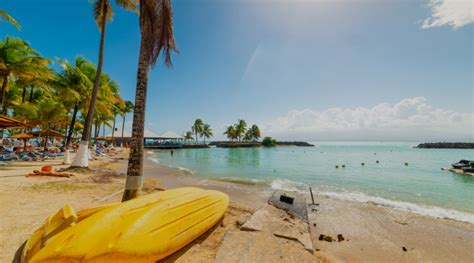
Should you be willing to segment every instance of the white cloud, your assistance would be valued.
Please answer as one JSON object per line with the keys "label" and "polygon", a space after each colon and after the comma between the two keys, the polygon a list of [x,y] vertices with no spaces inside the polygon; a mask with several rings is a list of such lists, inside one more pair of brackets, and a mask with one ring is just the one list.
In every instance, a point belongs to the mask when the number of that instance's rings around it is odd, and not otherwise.
{"label": "white cloud", "polygon": [[474,113],[462,113],[433,107],[427,104],[424,97],[406,98],[395,104],[383,103],[371,107],[343,108],[332,108],[319,112],[308,109],[289,111],[286,115],[273,120],[262,127],[262,131],[267,135],[274,136],[279,139],[333,140],[412,140],[416,141],[437,140],[474,140]]}
{"label": "white cloud", "polygon": [[431,16],[423,21],[422,28],[428,28],[444,26],[450,26],[454,28],[454,29],[462,27],[470,23],[474,22],[474,0],[429,0],[428,6],[431,10]]}

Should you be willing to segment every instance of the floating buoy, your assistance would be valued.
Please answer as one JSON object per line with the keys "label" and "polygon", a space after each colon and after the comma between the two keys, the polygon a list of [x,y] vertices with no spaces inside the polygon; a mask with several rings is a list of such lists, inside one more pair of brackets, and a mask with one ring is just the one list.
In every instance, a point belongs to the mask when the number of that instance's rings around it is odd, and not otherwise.
{"label": "floating buoy", "polygon": [[405,166],[408,166],[408,164],[409,163],[405,162]]}
{"label": "floating buoy", "polygon": [[335,165],[335,168],[339,168],[339,166],[337,165]]}
{"label": "floating buoy", "polygon": [[377,159],[376,161],[377,165],[379,162]]}
{"label": "floating buoy", "polygon": [[366,163],[361,163],[362,166],[366,165],[364,164]]}
{"label": "floating buoy", "polygon": [[345,165],[344,164],[340,167],[345,168]]}

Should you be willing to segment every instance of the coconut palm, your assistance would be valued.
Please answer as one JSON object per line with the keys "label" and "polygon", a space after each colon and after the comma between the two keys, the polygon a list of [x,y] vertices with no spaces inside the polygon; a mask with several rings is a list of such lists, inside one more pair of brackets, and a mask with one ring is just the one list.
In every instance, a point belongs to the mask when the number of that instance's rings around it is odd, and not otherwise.
{"label": "coconut palm", "polygon": [[125,101],[118,95],[116,95],[115,98],[115,102],[112,106],[113,118],[112,135],[111,135],[113,140],[115,132],[116,126],[116,119],[117,115],[119,115],[124,107],[125,107]]}
{"label": "coconut palm", "polygon": [[204,124],[202,127],[201,135],[204,139],[204,143],[205,145],[205,141],[206,137],[208,139],[212,137],[213,136],[213,132],[209,124]]}
{"label": "coconut palm", "polygon": [[140,24],[141,40],[139,56],[135,102],[131,143],[127,174],[126,185],[122,201],[126,201],[140,195],[141,189],[141,181],[143,170],[143,154],[144,132],[146,95],[147,89],[148,73],[150,65],[154,66],[162,50],[164,54],[164,64],[171,67],[171,52],[176,50],[173,32],[173,19],[172,8],[170,0],[140,0]]}
{"label": "coconut palm", "polygon": [[0,78],[2,78],[2,84],[0,94],[0,105],[3,107],[5,93],[7,89],[8,84],[11,77],[23,79],[44,78],[50,78],[52,71],[47,67],[51,60],[41,57],[37,51],[30,47],[28,43],[21,39],[6,37],[5,41],[0,41]]}
{"label": "coconut palm", "polygon": [[253,124],[249,130],[251,133],[251,139],[256,141],[261,137],[261,133],[258,126],[254,124],[254,126]]}
{"label": "coconut palm", "polygon": [[252,131],[250,129],[248,130],[247,131],[244,136],[244,141],[251,141],[253,137]]}
{"label": "coconut palm", "polygon": [[21,28],[20,24],[11,16],[5,11],[1,9],[0,10],[0,21],[4,20],[15,26],[19,31]]}
{"label": "coconut palm", "polygon": [[203,132],[202,131],[204,124],[202,120],[200,119],[196,119],[193,126],[191,128],[192,131],[195,135],[195,139],[196,143],[197,143],[199,135]]}
{"label": "coconut palm", "polygon": [[129,113],[133,112],[134,107],[133,102],[129,101],[125,101],[124,107],[121,110],[121,115],[123,118],[122,126],[121,137],[121,141],[123,142],[124,135],[124,131],[126,115]]}
{"label": "coconut palm", "polygon": [[245,120],[241,119],[239,119],[237,124],[235,124],[235,132],[237,137],[240,142],[241,140],[241,138],[245,135],[246,131],[247,124],[246,124]]}
{"label": "coconut palm", "polygon": [[234,126],[232,125],[231,125],[227,127],[225,132],[223,134],[227,136],[227,138],[231,141],[236,138],[236,131]]}
{"label": "coconut palm", "polygon": [[[101,33],[99,48],[98,62],[96,74],[94,80],[94,84],[89,105],[86,116],[85,123],[80,145],[72,166],[83,167],[88,167],[88,148],[93,120],[94,115],[94,111],[102,75],[103,57],[107,21],[111,20],[113,16],[113,10],[109,0],[95,0],[93,3],[93,7],[94,17]],[[136,1],[132,0],[115,0],[116,4],[126,10],[137,11]]]}
{"label": "coconut palm", "polygon": [[56,89],[59,97],[69,112],[72,110],[71,119],[65,144],[67,149],[69,144],[70,143],[79,110],[86,99],[86,95],[92,87],[92,80],[85,74],[94,67],[89,61],[82,57],[77,57],[74,64],[72,64],[67,61],[58,60],[62,70],[53,78],[52,84]]}
{"label": "coconut palm", "polygon": [[193,139],[193,132],[191,131],[186,131],[184,134],[184,139],[185,141],[189,141]]}

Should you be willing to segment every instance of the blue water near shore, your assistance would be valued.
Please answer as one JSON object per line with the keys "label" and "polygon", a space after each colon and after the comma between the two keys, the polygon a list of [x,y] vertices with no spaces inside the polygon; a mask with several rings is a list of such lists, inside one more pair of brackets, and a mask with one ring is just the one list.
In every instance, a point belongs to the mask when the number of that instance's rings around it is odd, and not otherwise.
{"label": "blue water near shore", "polygon": [[[266,184],[276,189],[281,189],[307,191],[309,185],[321,194],[331,197],[346,200],[371,203],[431,216],[474,223],[474,177],[456,174],[440,170],[461,159],[474,159],[474,150],[452,149],[419,149],[413,148],[417,143],[409,143],[325,142],[316,143],[316,147],[237,148],[233,149],[222,148],[174,150],[174,156],[165,150],[152,152],[151,159],[165,165],[189,169],[198,177]],[[340,168],[343,163],[346,168]],[[339,165],[338,170],[334,165]]]}

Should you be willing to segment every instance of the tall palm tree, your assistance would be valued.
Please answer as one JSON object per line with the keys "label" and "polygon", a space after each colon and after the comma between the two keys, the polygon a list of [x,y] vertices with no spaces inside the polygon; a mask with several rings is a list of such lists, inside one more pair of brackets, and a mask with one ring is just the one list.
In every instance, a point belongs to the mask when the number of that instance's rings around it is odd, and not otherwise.
{"label": "tall palm tree", "polygon": [[184,134],[184,139],[185,141],[189,141],[193,139],[193,132],[191,131],[186,131]]}
{"label": "tall palm tree", "polygon": [[125,123],[126,115],[129,113],[133,112],[133,108],[134,108],[133,102],[129,101],[126,101],[124,106],[121,111],[121,115],[123,118],[122,126],[121,137],[121,141],[123,144],[124,132]]}
{"label": "tall palm tree", "polygon": [[70,112],[72,108],[71,120],[68,131],[65,144],[66,149],[67,149],[71,140],[76,122],[77,115],[82,104],[86,99],[86,95],[92,86],[92,82],[86,73],[94,67],[89,61],[82,57],[76,57],[74,65],[67,61],[58,60],[59,63],[62,69],[56,75],[52,82],[53,85],[57,90],[58,95],[66,108]]}
{"label": "tall palm tree", "polygon": [[202,127],[201,135],[204,139],[204,144],[206,143],[205,140],[207,137],[208,139],[211,138],[213,136],[213,132],[209,124],[204,124]]}
{"label": "tall palm tree", "polygon": [[143,153],[144,133],[145,113],[148,73],[150,65],[154,66],[162,50],[164,54],[164,64],[171,67],[171,51],[177,51],[173,34],[173,19],[172,8],[170,0],[140,0],[140,24],[141,40],[139,56],[135,102],[130,152],[125,189],[122,201],[128,200],[140,195],[142,183],[143,163]]}
{"label": "tall palm tree", "polygon": [[237,125],[236,123],[235,128],[236,136],[237,136],[239,141],[241,141],[242,136],[244,136],[246,131],[247,124],[246,124],[245,120],[241,119],[239,119]]}
{"label": "tall palm tree", "polygon": [[0,106],[3,106],[5,93],[11,76],[27,80],[40,77],[49,78],[51,75],[51,71],[48,67],[50,60],[46,58],[41,57],[39,53],[31,47],[26,41],[16,38],[6,37],[5,41],[0,41],[0,76],[2,79],[2,84],[0,94]]}
{"label": "tall palm tree", "polygon": [[228,139],[232,141],[234,138],[236,134],[236,131],[234,126],[233,125],[229,125],[226,129],[226,131],[222,134],[226,135]]}
{"label": "tall palm tree", "polygon": [[196,119],[193,126],[191,128],[192,131],[195,135],[195,140],[197,144],[199,135],[200,134],[201,134],[204,124],[204,122],[200,119]]}
{"label": "tall palm tree", "polygon": [[122,100],[121,97],[116,95],[116,99],[115,97],[116,102],[112,105],[113,119],[112,133],[111,136],[113,141],[113,139],[115,134],[116,124],[116,119],[117,115],[119,115],[124,107],[125,107],[125,101]]}
{"label": "tall palm tree", "polygon": [[0,10],[0,21],[5,20],[16,27],[19,31],[21,28],[21,27],[19,23],[11,16],[5,11],[1,9]]}
{"label": "tall palm tree", "polygon": [[[94,110],[102,74],[103,58],[107,21],[111,20],[113,16],[113,10],[109,0],[94,0],[93,5],[94,17],[101,33],[99,48],[97,71],[95,76],[91,99],[87,113],[83,132],[79,149],[73,162],[72,166],[81,167],[88,167],[88,148],[91,135],[91,131],[94,114]],[[117,5],[127,10],[137,11],[136,1],[132,0],[115,0]]]}
{"label": "tall palm tree", "polygon": [[249,130],[250,131],[251,131],[252,138],[251,139],[255,140],[255,141],[259,139],[261,137],[261,133],[258,126],[254,124],[254,126],[253,124]]}

